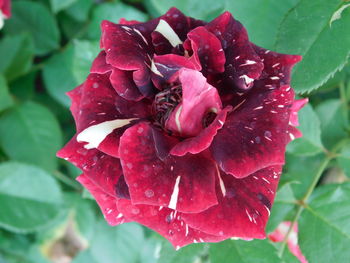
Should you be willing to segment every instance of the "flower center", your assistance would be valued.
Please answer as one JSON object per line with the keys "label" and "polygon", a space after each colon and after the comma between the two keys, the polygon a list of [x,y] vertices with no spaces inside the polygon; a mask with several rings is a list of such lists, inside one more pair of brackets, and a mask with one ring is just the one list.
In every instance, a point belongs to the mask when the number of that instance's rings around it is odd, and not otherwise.
{"label": "flower center", "polygon": [[171,113],[174,109],[182,100],[182,86],[178,84],[171,86],[156,94],[155,99],[154,97],[153,108],[155,125],[159,126],[164,129],[165,128],[165,124]]}

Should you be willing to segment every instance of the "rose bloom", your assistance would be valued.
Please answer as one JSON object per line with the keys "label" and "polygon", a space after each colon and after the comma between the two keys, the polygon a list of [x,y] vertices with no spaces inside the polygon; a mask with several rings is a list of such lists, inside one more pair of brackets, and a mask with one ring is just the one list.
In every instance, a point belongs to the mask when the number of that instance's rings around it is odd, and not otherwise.
{"label": "rose bloom", "polygon": [[300,56],[278,54],[250,43],[245,28],[227,12],[208,23],[185,16],[179,10],[172,8],[164,15],[145,23],[123,20],[118,24],[102,21],[101,51],[92,64],[91,72],[84,83],[68,93],[72,101],[71,110],[75,120],[77,133],[58,154],[81,169],[84,173],[76,179],[94,196],[109,224],[116,225],[126,222],[135,221],[157,231],[176,247],[198,242],[216,242],[232,237],[238,237],[243,239],[266,238],[265,229],[281,173],[287,143],[302,135],[295,127],[298,123],[297,112],[307,100],[294,100],[294,93],[290,86],[290,71],[294,64],[300,60]]}
{"label": "rose bloom", "polygon": [[11,4],[10,0],[0,0],[0,30],[3,27],[4,23],[4,19],[8,19],[11,15]]}
{"label": "rose bloom", "polygon": [[[300,248],[298,244],[298,227],[297,223],[295,224],[294,224],[292,229],[286,241],[289,249],[292,254],[302,263],[308,263],[308,262],[302,253]],[[274,242],[283,242],[288,232],[291,225],[291,222],[287,221],[280,223],[276,229],[270,234],[268,236],[269,239]]]}

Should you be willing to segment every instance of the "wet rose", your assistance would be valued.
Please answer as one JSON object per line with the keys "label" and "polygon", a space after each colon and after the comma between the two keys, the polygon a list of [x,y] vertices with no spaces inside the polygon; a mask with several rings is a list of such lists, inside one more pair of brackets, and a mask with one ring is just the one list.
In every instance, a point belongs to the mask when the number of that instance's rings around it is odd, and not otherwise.
{"label": "wet rose", "polygon": [[9,0],[0,0],[0,30],[3,27],[4,23],[4,19],[8,19],[11,15],[11,1]]}
{"label": "wet rose", "polygon": [[76,123],[77,133],[58,154],[81,169],[84,173],[76,179],[88,189],[95,198],[109,224],[116,225],[126,222],[135,221],[157,231],[177,247],[197,242],[216,242],[232,237],[238,237],[244,239],[265,238],[265,226],[269,217],[284,161],[285,148],[288,143],[302,134],[294,127],[298,124],[297,113],[307,100],[295,100],[293,90],[290,86],[290,70],[300,60],[300,56],[279,54],[259,47],[250,42],[245,28],[227,12],[208,23],[185,16],[178,10],[172,7],[165,15],[145,23],[123,20],[116,24],[106,21],[102,22],[101,51],[94,61],[86,81],[68,94],[72,101],[71,110]]}

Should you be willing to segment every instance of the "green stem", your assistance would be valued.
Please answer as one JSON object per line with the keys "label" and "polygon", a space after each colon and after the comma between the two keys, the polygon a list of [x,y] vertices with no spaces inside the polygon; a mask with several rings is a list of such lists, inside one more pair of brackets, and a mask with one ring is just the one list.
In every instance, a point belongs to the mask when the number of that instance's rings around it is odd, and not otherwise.
{"label": "green stem", "polygon": [[347,120],[349,116],[348,109],[348,100],[346,92],[345,84],[343,81],[341,84],[340,82],[339,88],[340,96],[342,104],[343,112],[344,115],[346,120]]}
{"label": "green stem", "polygon": [[80,191],[81,190],[81,186],[78,183],[67,176],[63,174],[59,171],[54,171],[53,174],[58,180],[67,185],[71,187],[76,190]]}
{"label": "green stem", "polygon": [[307,205],[307,202],[312,193],[321,177],[324,171],[327,167],[331,160],[337,157],[339,155],[335,154],[346,144],[350,141],[350,138],[345,138],[347,139],[342,140],[337,144],[335,146],[332,150],[332,151],[327,154],[321,164],[312,182],[308,188],[303,198],[299,201],[298,202],[299,206],[294,217],[285,237],[279,249],[278,254],[281,258],[282,257],[289,237],[303,210]]}

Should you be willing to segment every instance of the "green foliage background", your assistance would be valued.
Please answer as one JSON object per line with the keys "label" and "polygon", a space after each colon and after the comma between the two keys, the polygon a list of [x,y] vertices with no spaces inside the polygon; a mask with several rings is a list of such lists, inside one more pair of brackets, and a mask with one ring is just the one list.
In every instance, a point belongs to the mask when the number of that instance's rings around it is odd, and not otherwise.
{"label": "green foliage background", "polygon": [[73,263],[221,263],[235,262],[250,263],[299,262],[289,253],[285,243],[274,244],[267,240],[246,241],[230,240],[216,244],[194,244],[177,251],[173,250],[169,243],[153,232],[134,223],[126,224],[114,228],[107,226],[95,203],[74,179],[80,172],[68,163],[55,157],[55,153],[73,134],[74,124],[68,108],[71,103],[65,93],[84,81],[89,71],[90,64],[99,51],[100,21],[105,19],[117,22],[121,17],[142,21],[161,15],[171,6],[176,6],[186,14],[208,21],[226,9],[245,25],[253,42],[261,46],[278,52],[303,55],[303,60],[294,68],[292,86],[300,96],[310,97],[310,103],[300,111],[300,129],[305,137],[294,141],[288,146],[287,162],[267,229],[268,233],[272,232],[280,222],[288,220],[299,223],[299,246],[310,263],[350,262],[350,140],[349,117],[350,85],[350,10],[348,1],[340,0],[190,0],[143,0],[108,1],[78,0],[14,0],[12,16],[0,33],[0,263],[35,263],[60,262],[65,257],[72,258]]}

